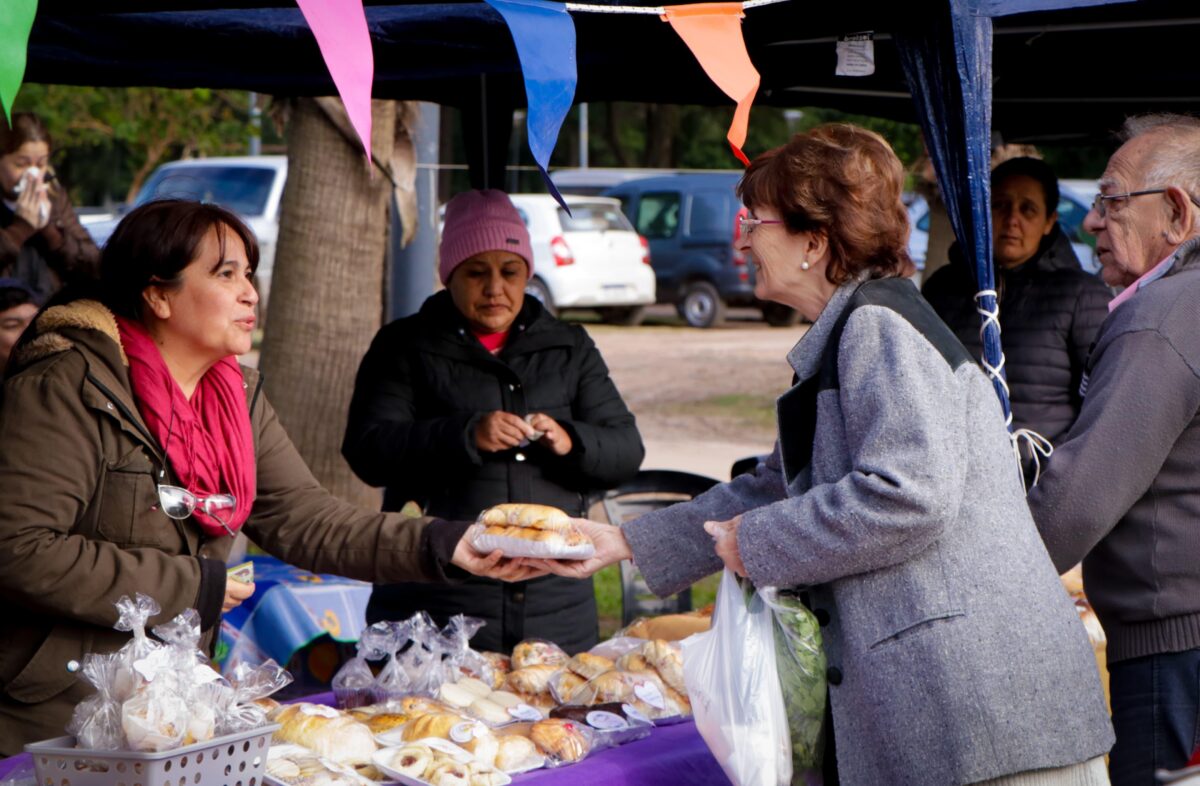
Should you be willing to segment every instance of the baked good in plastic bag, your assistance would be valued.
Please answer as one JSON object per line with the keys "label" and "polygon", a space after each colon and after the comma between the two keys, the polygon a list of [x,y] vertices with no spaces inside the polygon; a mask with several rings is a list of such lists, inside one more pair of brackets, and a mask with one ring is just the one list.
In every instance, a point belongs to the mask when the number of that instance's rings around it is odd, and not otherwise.
{"label": "baked good in plastic bag", "polygon": [[400,747],[384,749],[376,753],[374,759],[375,765],[386,775],[403,783],[436,786],[506,786],[512,781],[509,777],[493,767],[479,762],[468,752],[449,742],[437,738],[414,741]]}
{"label": "baked good in plastic bag", "polygon": [[[357,769],[320,756],[304,747],[291,744],[271,745],[267,755],[266,775],[273,780],[292,786],[375,786],[374,781],[365,776]],[[368,767],[364,767],[365,773],[372,770]]]}
{"label": "baked good in plastic bag", "polygon": [[558,707],[551,711],[551,717],[572,721],[588,726],[593,732],[593,752],[600,749],[617,746],[649,736],[655,724],[630,704],[606,703],[593,706],[570,705]]}
{"label": "baked good in plastic bag", "polygon": [[574,721],[557,718],[552,718],[536,722],[530,727],[529,738],[546,754],[548,766],[574,763],[583,759],[591,752],[593,745],[592,733],[587,727]]}
{"label": "baked good in plastic bag", "polygon": [[532,696],[548,692],[551,678],[560,670],[556,666],[544,664],[514,670],[506,677],[506,689],[524,696]]}
{"label": "baked good in plastic bag", "polygon": [[351,765],[368,763],[378,747],[369,728],[364,724],[328,706],[304,703],[285,706],[275,715],[275,721],[282,725],[274,734],[274,741],[300,745],[322,756],[338,763]]}
{"label": "baked good in plastic bag", "polygon": [[565,512],[548,506],[528,504],[505,504],[484,510],[466,534],[467,539],[477,551],[486,554],[498,550],[510,557],[533,557],[563,559],[587,559],[595,553],[594,546],[589,539],[575,528]]}
{"label": "baked good in plastic bag", "polygon": [[519,643],[514,647],[511,659],[511,671],[537,665],[564,666],[570,658],[565,651],[552,642],[539,639],[528,639]]}

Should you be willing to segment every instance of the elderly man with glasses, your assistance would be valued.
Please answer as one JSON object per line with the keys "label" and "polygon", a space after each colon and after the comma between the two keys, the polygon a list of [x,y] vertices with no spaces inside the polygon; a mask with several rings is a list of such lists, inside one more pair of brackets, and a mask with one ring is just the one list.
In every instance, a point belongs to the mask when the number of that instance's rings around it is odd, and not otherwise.
{"label": "elderly man with glasses", "polygon": [[1030,504],[1048,550],[1061,572],[1083,559],[1085,588],[1106,632],[1116,744],[1111,752],[1110,771],[1113,785],[1153,783],[1155,768],[1181,768],[1200,741],[1200,199],[1200,119],[1158,114],[1129,120],[1125,128],[1125,141],[1110,160],[1084,227],[1094,234],[1104,282],[1124,289],[1113,301],[1089,357],[1081,389],[1085,396],[1078,420],[1051,457],[1048,471],[1030,495]]}

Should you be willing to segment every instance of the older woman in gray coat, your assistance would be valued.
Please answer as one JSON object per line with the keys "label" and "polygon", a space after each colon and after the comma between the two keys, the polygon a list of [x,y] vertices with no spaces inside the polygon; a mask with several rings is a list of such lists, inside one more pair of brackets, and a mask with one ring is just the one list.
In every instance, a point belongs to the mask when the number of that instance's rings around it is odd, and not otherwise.
{"label": "older woman in gray coat", "polygon": [[667,596],[725,565],[761,586],[805,587],[824,636],[835,755],[828,755],[826,784],[1045,784],[1084,786],[1108,783],[1102,757],[1114,741],[1091,648],[1029,514],[999,405],[989,381],[908,280],[907,221],[900,199],[903,168],[882,137],[854,126],[833,124],[802,134],[753,162],[738,189],[751,214],[744,220],[741,247],[756,264],[756,295],[793,307],[815,323],[788,356],[797,382],[778,400],[779,441],[773,455],[751,476],[741,476],[696,498],[616,527],[580,522],[597,544],[597,557],[584,563],[545,563],[565,575],[584,575],[621,559],[634,559],[654,591]]}

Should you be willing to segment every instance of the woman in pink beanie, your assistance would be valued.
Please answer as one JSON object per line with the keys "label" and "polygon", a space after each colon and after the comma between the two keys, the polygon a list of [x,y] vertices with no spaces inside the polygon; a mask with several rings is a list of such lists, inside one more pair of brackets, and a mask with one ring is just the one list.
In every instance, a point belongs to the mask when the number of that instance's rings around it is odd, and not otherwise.
{"label": "woman in pink beanie", "polygon": [[[531,241],[521,215],[502,190],[460,192],[446,206],[438,272],[446,289],[428,298],[418,313],[382,328],[359,369],[342,454],[365,483],[386,487],[384,510],[397,510],[413,499],[429,514],[452,520],[475,518],[482,509],[507,501],[550,504],[578,517],[590,495],[634,476],[645,453],[634,419],[619,394],[598,351],[584,329],[552,318],[535,298],[525,298],[525,287],[533,271]],[[476,649],[508,652],[523,638],[548,638],[573,653],[590,648],[597,641],[597,620],[592,581],[551,576],[511,584],[464,576],[458,585],[377,584],[367,611],[368,621],[399,620],[425,609],[441,624],[460,612],[488,622],[471,643]]]}

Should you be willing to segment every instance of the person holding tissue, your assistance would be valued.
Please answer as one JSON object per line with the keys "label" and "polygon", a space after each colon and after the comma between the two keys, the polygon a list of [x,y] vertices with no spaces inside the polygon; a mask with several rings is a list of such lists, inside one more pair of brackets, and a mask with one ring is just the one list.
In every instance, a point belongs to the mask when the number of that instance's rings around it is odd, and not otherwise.
{"label": "person holding tissue", "polygon": [[33,113],[13,113],[11,127],[0,116],[0,191],[3,197],[0,207],[0,276],[18,279],[30,288],[39,302],[45,302],[62,286],[80,280],[94,279],[98,275],[100,252],[76,216],[65,189],[60,186],[49,163],[52,141],[42,121]]}

